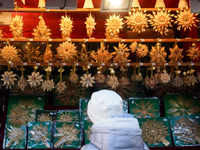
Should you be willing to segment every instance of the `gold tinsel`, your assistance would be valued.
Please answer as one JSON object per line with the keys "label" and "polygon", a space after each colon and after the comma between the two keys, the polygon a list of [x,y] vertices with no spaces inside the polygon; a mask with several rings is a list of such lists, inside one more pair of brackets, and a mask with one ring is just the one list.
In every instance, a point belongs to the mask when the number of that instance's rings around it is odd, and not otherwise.
{"label": "gold tinsel", "polygon": [[43,82],[43,78],[42,80],[43,75],[40,75],[39,72],[32,72],[32,75],[28,76],[28,80],[27,80],[31,87],[34,88],[35,88],[41,85],[41,82]]}
{"label": "gold tinsel", "polygon": [[73,22],[70,17],[66,16],[64,17],[63,15],[61,18],[60,29],[62,32],[62,37],[65,38],[70,38],[70,35],[72,31],[73,26]]}
{"label": "gold tinsel", "polygon": [[15,60],[18,56],[18,53],[15,47],[8,45],[10,46],[6,46],[1,50],[1,54],[0,52],[2,58],[7,62]]}
{"label": "gold tinsel", "polygon": [[170,10],[168,11],[161,10],[159,11],[156,12],[158,13],[154,12],[153,11],[153,15],[149,15],[151,19],[149,21],[151,25],[155,31],[160,33],[163,34],[167,34],[168,30],[167,28],[170,27],[172,27],[171,22],[173,22],[172,18],[174,15],[175,14],[170,14],[171,11]]}
{"label": "gold tinsel", "polygon": [[193,43],[191,48],[190,46],[188,51],[187,49],[187,53],[189,53],[186,55],[190,57],[190,59],[195,60],[195,59],[198,60],[200,56],[200,51],[198,46],[194,43]]}
{"label": "gold tinsel", "polygon": [[148,20],[147,16],[146,11],[143,12],[139,10],[135,10],[134,8],[133,13],[129,12],[129,16],[124,18],[128,19],[124,22],[128,25],[128,29],[129,28],[134,32],[139,32],[139,33],[144,31],[146,27],[147,29],[148,27]]}
{"label": "gold tinsel", "polygon": [[197,27],[196,24],[196,22],[200,22],[199,21],[197,18],[197,14],[198,16],[197,12],[196,14],[191,13],[190,9],[186,10],[185,8],[183,11],[177,11],[178,15],[174,17],[177,18],[175,22],[177,25],[178,23],[178,28],[176,29],[181,30],[179,29],[183,28],[185,32],[187,29],[191,30],[193,26],[196,27]]}
{"label": "gold tinsel", "polygon": [[174,46],[174,47],[169,49],[169,51],[172,53],[167,57],[170,59],[170,63],[172,63],[181,62],[183,57],[185,56],[182,55],[183,49],[180,49],[176,43]]}
{"label": "gold tinsel", "polygon": [[53,58],[52,60],[53,57],[51,49],[51,45],[49,44],[47,44],[45,53],[44,54],[43,60],[45,63],[52,62]]}
{"label": "gold tinsel", "polygon": [[25,140],[25,134],[24,133],[26,132],[19,127],[10,126],[10,128],[7,128],[8,134],[7,132],[7,137],[9,140],[8,144],[7,142],[5,146],[7,148],[9,148],[14,141],[15,144],[19,144],[21,142],[19,141]]}
{"label": "gold tinsel", "polygon": [[56,143],[55,141],[54,147],[57,148],[62,148],[64,144],[69,145],[70,145],[75,141],[79,141],[78,136],[78,135],[80,132],[80,130],[76,129],[74,124],[67,125],[66,123],[63,123],[62,127],[56,128],[56,129],[58,133],[56,133],[55,132],[54,137],[58,137],[59,139]]}
{"label": "gold tinsel", "polygon": [[37,29],[33,29],[34,33],[33,34],[35,37],[36,38],[40,39],[45,38],[47,39],[51,37],[48,37],[51,35],[50,30],[51,29],[48,29],[47,25],[46,25],[44,20],[42,16],[40,16],[39,19],[40,19],[39,24],[36,28]]}
{"label": "gold tinsel", "polygon": [[92,17],[91,12],[87,18],[86,19],[86,23],[85,21],[86,27],[86,29],[88,37],[91,38],[92,34],[93,34],[93,30],[95,30],[95,24],[96,26],[95,19],[96,18]]}
{"label": "gold tinsel", "polygon": [[76,47],[74,43],[73,45],[71,42],[63,42],[62,45],[61,43],[57,49],[58,54],[58,58],[59,58],[63,61],[61,62],[65,62],[68,61],[66,62],[74,61],[75,57],[77,53]]}
{"label": "gold tinsel", "polygon": [[81,76],[81,81],[79,82],[83,85],[81,86],[88,88],[89,87],[93,87],[93,83],[95,83],[94,79],[95,81],[95,77],[91,77],[91,74],[83,74],[85,75]]}
{"label": "gold tinsel", "polygon": [[106,25],[105,23],[106,27],[106,38],[110,39],[113,38],[119,38],[118,33],[119,35],[120,30],[124,29],[123,28],[124,23],[123,22],[123,18],[121,18],[119,14],[117,17],[114,13],[114,15],[110,15],[108,20],[107,18],[106,21]]}
{"label": "gold tinsel", "polygon": [[39,56],[41,52],[39,50],[40,47],[39,46],[35,48],[34,48],[30,42],[27,42],[26,46],[24,48],[20,49],[18,49],[19,53],[19,57],[21,58],[21,61],[30,63],[33,62],[41,61],[41,58]]}
{"label": "gold tinsel", "polygon": [[118,47],[115,47],[114,45],[115,52],[111,53],[114,55],[115,55],[113,60],[114,60],[115,63],[126,63],[132,61],[127,59],[130,54],[129,51],[131,50],[126,47],[127,45],[123,43],[119,43]]}
{"label": "gold tinsel", "polygon": [[11,21],[9,26],[10,28],[10,32],[11,30],[14,38],[19,38],[23,36],[23,26],[24,24],[21,16],[15,15],[17,16],[13,17],[12,21]]}
{"label": "gold tinsel", "polygon": [[167,138],[165,137],[170,136],[168,132],[167,131],[168,129],[169,128],[164,125],[164,122],[160,121],[155,120],[157,119],[152,120],[148,119],[147,120],[146,122],[142,122],[142,124],[141,128],[143,132],[142,131],[142,136],[143,140],[149,144],[161,143],[161,142],[166,146],[167,146],[171,143],[165,139]]}
{"label": "gold tinsel", "polygon": [[108,50],[107,51],[103,42],[101,42],[100,47],[101,48],[98,48],[97,52],[93,52],[92,51],[91,56],[96,62],[97,63],[108,63],[113,56],[112,57],[112,53],[111,55]]}
{"label": "gold tinsel", "polygon": [[164,63],[165,62],[165,58],[167,55],[167,53],[165,51],[165,47],[161,47],[159,43],[158,42],[154,48],[152,45],[152,49],[149,56],[151,57],[151,62],[154,63]]}
{"label": "gold tinsel", "polygon": [[3,75],[1,75],[2,77],[2,79],[1,79],[4,83],[3,82],[3,86],[6,86],[6,89],[10,88],[11,90],[11,86],[14,86],[14,81],[18,80],[14,77],[18,76],[15,74],[13,74],[13,71],[5,71]]}

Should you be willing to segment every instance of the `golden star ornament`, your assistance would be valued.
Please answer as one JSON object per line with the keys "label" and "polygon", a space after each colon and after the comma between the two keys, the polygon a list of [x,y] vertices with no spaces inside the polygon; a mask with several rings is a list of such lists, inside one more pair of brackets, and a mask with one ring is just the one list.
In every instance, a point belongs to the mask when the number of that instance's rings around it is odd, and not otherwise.
{"label": "golden star ornament", "polygon": [[67,16],[62,16],[61,18],[60,29],[62,33],[62,37],[65,38],[70,38],[70,35],[72,31],[73,26],[73,22],[71,18]]}
{"label": "golden star ornament", "polygon": [[86,19],[86,23],[85,21],[86,27],[86,29],[88,37],[91,38],[92,35],[94,30],[95,30],[95,26],[96,24],[95,19],[96,18],[92,17],[91,12],[87,18]]}
{"label": "golden star ornament", "polygon": [[187,49],[187,56],[191,57],[189,58],[193,60],[198,60],[200,56],[200,51],[198,46],[194,43],[193,43],[191,48],[190,46],[188,51]]}
{"label": "golden star ornament", "polygon": [[32,72],[32,73],[29,77],[28,75],[28,80],[27,80],[30,85],[32,88],[36,88],[36,87],[40,86],[43,81],[42,77],[44,76],[42,75],[40,75],[39,72]]}
{"label": "golden star ornament", "polygon": [[167,53],[165,51],[165,47],[161,47],[159,43],[158,42],[154,48],[152,45],[152,49],[149,56],[151,57],[151,62],[154,63],[164,63],[165,62],[165,58],[167,55]]}
{"label": "golden star ornament", "polygon": [[18,53],[16,48],[12,46],[8,45],[10,46],[6,46],[2,49],[0,54],[3,59],[7,62],[15,60],[18,56]]}
{"label": "golden star ornament", "polygon": [[3,86],[6,86],[6,89],[10,88],[11,90],[11,86],[14,86],[14,82],[18,79],[14,78],[18,75],[14,74],[13,75],[13,71],[5,71],[3,75],[2,76],[1,74],[2,78],[1,80],[5,83],[3,83]]}
{"label": "golden star ornament", "polygon": [[10,26],[10,32],[11,30],[14,38],[19,38],[23,36],[23,25],[24,25],[23,21],[22,16],[15,15],[17,16],[13,17],[13,18],[10,23],[9,28]]}

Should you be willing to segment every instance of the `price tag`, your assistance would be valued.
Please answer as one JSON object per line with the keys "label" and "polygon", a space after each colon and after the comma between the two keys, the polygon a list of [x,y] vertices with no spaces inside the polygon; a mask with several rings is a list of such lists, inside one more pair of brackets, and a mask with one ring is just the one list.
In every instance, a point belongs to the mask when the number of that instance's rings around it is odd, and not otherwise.
{"label": "price tag", "polygon": [[140,66],[143,66],[143,63],[139,63]]}
{"label": "price tag", "polygon": [[51,112],[50,115],[54,115],[55,114]]}
{"label": "price tag", "polygon": [[75,63],[76,66],[79,66],[79,63]]}
{"label": "price tag", "polygon": [[14,38],[11,38],[10,41],[14,41]]}
{"label": "price tag", "polygon": [[101,63],[102,66],[105,66],[105,63]]}
{"label": "price tag", "polygon": [[164,122],[169,121],[167,119],[163,119],[163,121],[166,121]]}
{"label": "price tag", "polygon": [[33,39],[29,39],[29,41],[33,41]]}
{"label": "price tag", "polygon": [[194,63],[191,63],[191,66],[194,66]]}
{"label": "price tag", "polygon": [[66,38],[66,39],[69,43],[71,40],[71,38]]}
{"label": "price tag", "polygon": [[51,11],[48,9],[46,9],[46,11]]}
{"label": "price tag", "polygon": [[11,66],[13,66],[13,63],[10,63]]}
{"label": "price tag", "polygon": [[49,66],[53,66],[53,63],[49,63]]}
{"label": "price tag", "polygon": [[102,40],[105,42],[108,40],[104,39]]}
{"label": "price tag", "polygon": [[52,39],[48,39],[48,41],[52,41]]}
{"label": "price tag", "polygon": [[134,101],[132,101],[132,104],[134,104]]}
{"label": "price tag", "polygon": [[62,63],[62,66],[66,66],[66,63]]}
{"label": "price tag", "polygon": [[85,42],[88,42],[88,39],[84,39]]}
{"label": "price tag", "polygon": [[38,96],[38,100],[41,100],[43,98],[39,97]]}
{"label": "price tag", "polygon": [[40,66],[40,63],[36,63],[36,66]]}
{"label": "price tag", "polygon": [[79,124],[76,124],[77,127],[79,127]]}
{"label": "price tag", "polygon": [[199,119],[199,116],[195,116],[196,119]]}
{"label": "price tag", "polygon": [[121,42],[125,42],[125,39],[121,39]]}
{"label": "price tag", "polygon": [[46,125],[49,125],[49,123],[46,123]]}
{"label": "price tag", "polygon": [[27,63],[23,63],[23,66],[27,66]]}
{"label": "price tag", "polygon": [[155,66],[155,63],[152,63],[153,66]]}
{"label": "price tag", "polygon": [[180,42],[180,39],[177,39],[178,42]]}
{"label": "price tag", "polygon": [[86,103],[89,101],[85,100],[85,104]]}
{"label": "price tag", "polygon": [[181,66],[181,63],[178,63],[178,66]]}
{"label": "price tag", "polygon": [[87,64],[90,66],[92,66],[92,63]]}
{"label": "price tag", "polygon": [[168,66],[168,63],[165,63],[165,66]]}
{"label": "price tag", "polygon": [[194,95],[193,99],[197,99],[196,95],[195,97]]}
{"label": "price tag", "polygon": [[4,109],[5,105],[2,106],[2,111],[4,111]]}
{"label": "price tag", "polygon": [[158,42],[162,42],[162,40],[160,39],[158,39]]}
{"label": "price tag", "polygon": [[114,63],[114,66],[118,66],[118,63]]}
{"label": "price tag", "polygon": [[141,42],[144,42],[146,40],[142,39],[141,38]]}
{"label": "price tag", "polygon": [[125,64],[128,66],[130,66],[130,63]]}

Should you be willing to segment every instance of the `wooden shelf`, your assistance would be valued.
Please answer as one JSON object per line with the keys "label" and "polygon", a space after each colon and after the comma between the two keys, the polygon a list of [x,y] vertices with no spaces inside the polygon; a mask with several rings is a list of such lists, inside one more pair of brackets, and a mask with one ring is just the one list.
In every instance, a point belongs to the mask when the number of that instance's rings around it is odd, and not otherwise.
{"label": "wooden shelf", "polygon": [[[153,43],[160,42],[191,42],[200,42],[200,39],[191,39],[193,38],[189,39],[75,39],[77,38],[71,39],[60,39],[54,38],[56,39],[48,39],[49,42],[63,42],[67,41],[76,42],[93,42],[93,43],[97,42],[99,43],[103,41],[109,43],[114,42],[118,43],[119,42],[131,43],[132,42],[143,42],[150,43],[155,42]],[[13,38],[0,38],[0,42],[10,41],[13,42],[29,42],[27,41],[34,42],[47,42],[47,39],[41,39],[25,38],[17,38],[19,39]]]}
{"label": "wooden shelf", "polygon": [[[87,9],[81,8],[77,8],[77,10],[65,10],[53,9],[37,8],[16,8],[12,10],[0,10],[0,12],[32,12],[39,13],[43,12],[48,13],[66,13],[64,12],[71,13],[77,13],[84,12],[82,13],[87,12],[85,13],[90,12],[94,12],[92,13],[100,12],[100,8]],[[142,11],[146,11],[145,10],[149,12],[152,11],[158,11],[158,9],[156,8],[141,8]],[[165,10],[178,11],[176,10],[180,11],[182,9],[178,8],[165,8]],[[116,12],[119,13],[121,12]]]}
{"label": "wooden shelf", "polygon": [[[200,62],[198,63],[182,62],[184,63],[148,63],[144,62],[146,63],[140,62],[141,63],[135,62],[125,64],[127,63],[104,63],[106,64],[102,63],[103,64],[99,63],[81,63],[83,62],[78,63],[80,62],[76,63],[75,64],[77,66],[87,66],[87,65],[95,67],[103,65],[101,66],[105,66],[108,67],[112,64],[117,67],[118,66],[136,66],[140,65],[141,67],[143,66],[145,67],[153,65],[154,66],[178,66],[176,65],[181,66],[191,66],[189,65],[196,66],[200,66]],[[41,66],[54,66],[58,67],[62,65],[63,66],[73,66],[74,64],[74,63],[26,63],[14,62],[16,63],[12,63],[11,66],[13,65],[22,66],[20,65],[27,66],[36,66],[34,65]],[[0,66],[6,66],[9,64],[6,62],[0,62]]]}

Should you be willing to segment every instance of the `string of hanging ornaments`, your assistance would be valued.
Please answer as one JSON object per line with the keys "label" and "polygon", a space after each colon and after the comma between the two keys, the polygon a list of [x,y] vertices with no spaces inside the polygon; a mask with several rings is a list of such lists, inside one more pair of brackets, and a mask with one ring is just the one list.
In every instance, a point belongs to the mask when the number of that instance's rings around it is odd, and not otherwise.
{"label": "string of hanging ornaments", "polygon": [[[67,88],[67,84],[63,79],[63,72],[65,71],[63,63],[70,63],[72,67],[70,71],[69,80],[70,84],[81,84],[83,88],[93,87],[94,84],[105,84],[111,88],[118,91],[123,88],[128,88],[132,82],[140,82],[144,83],[147,89],[154,89],[157,84],[170,84],[174,87],[179,88],[183,85],[187,87],[195,85],[200,79],[200,75],[198,72],[196,77],[193,63],[184,71],[179,71],[179,63],[183,63],[182,60],[184,58],[183,51],[178,45],[178,40],[176,40],[174,46],[169,49],[170,53],[168,56],[167,54],[165,46],[162,46],[159,38],[156,45],[150,48],[146,44],[142,44],[143,41],[138,42],[132,42],[129,46],[122,41],[117,44],[119,45],[113,47],[114,51],[110,52],[108,47],[104,44],[107,39],[111,39],[119,38],[120,31],[123,30],[125,23],[132,31],[141,33],[142,32],[151,25],[155,31],[161,34],[167,34],[169,28],[174,23],[178,25],[178,29],[191,30],[191,28],[196,26],[196,22],[200,22],[197,18],[197,14],[191,14],[185,1],[180,1],[179,4],[180,11],[177,11],[177,14],[171,14],[171,11],[166,11],[164,1],[157,0],[155,7],[159,9],[151,14],[141,10],[138,0],[133,2],[133,11],[129,13],[129,15],[123,18],[119,15],[113,14],[106,19],[105,28],[105,32],[106,40],[102,40],[99,48],[95,51],[88,52],[87,49],[86,40],[82,43],[82,47],[80,51],[78,50],[76,45],[69,40],[60,43],[56,50],[56,54],[52,54],[50,41],[51,31],[46,24],[42,15],[40,15],[38,24],[33,30],[33,35],[35,39],[45,39],[46,47],[44,54],[39,51],[39,47],[34,47],[31,41],[27,42],[24,48],[17,49],[13,40],[9,41],[0,51],[1,60],[7,63],[9,69],[2,75],[3,86],[11,89],[15,84],[17,74],[15,74],[11,71],[12,67],[15,62],[20,62],[21,76],[18,81],[17,84],[22,91],[28,86],[34,89],[39,87],[43,89],[43,91],[51,91],[55,88],[58,93],[64,93]],[[135,53],[137,57],[142,58],[149,56],[151,67],[147,67],[147,73],[144,79],[141,70],[142,66],[140,62],[135,63],[133,75],[129,78],[127,75],[132,60],[129,60],[130,52]],[[63,39],[69,39],[73,31],[73,19],[66,12],[65,16],[62,16],[59,24]],[[22,16],[17,15],[12,18],[10,29],[14,38],[21,38],[23,35],[23,29],[24,25]],[[97,25],[91,11],[86,18],[85,21],[87,36],[91,38],[95,31],[95,26]],[[196,44],[195,40],[191,47],[186,52],[191,61],[200,59],[200,52],[199,48]],[[60,75],[60,79],[58,83],[55,83],[51,77],[53,66],[48,64],[60,62],[58,71]],[[27,80],[24,74],[26,64],[23,66],[23,62],[31,63],[34,64],[34,71],[29,75]],[[37,70],[40,65],[36,65],[37,61],[39,63],[45,62],[44,68],[46,75],[44,79]],[[159,68],[154,68],[156,64],[166,64],[166,58],[168,57],[170,63],[177,63],[176,67],[168,67],[165,65]],[[80,77],[76,74],[78,63],[83,63],[82,69],[86,72]],[[94,76],[89,72],[93,64],[94,63],[98,64],[97,72]],[[90,5],[84,5],[84,8],[91,9],[95,8],[94,7],[90,0]],[[116,75],[116,68],[120,66],[120,76]],[[110,75],[106,75],[105,70],[110,70]],[[4,34],[2,30],[0,30],[0,38]],[[45,2],[40,1],[41,8]],[[121,66],[117,64],[126,64]],[[157,73],[154,72],[157,69]]]}

